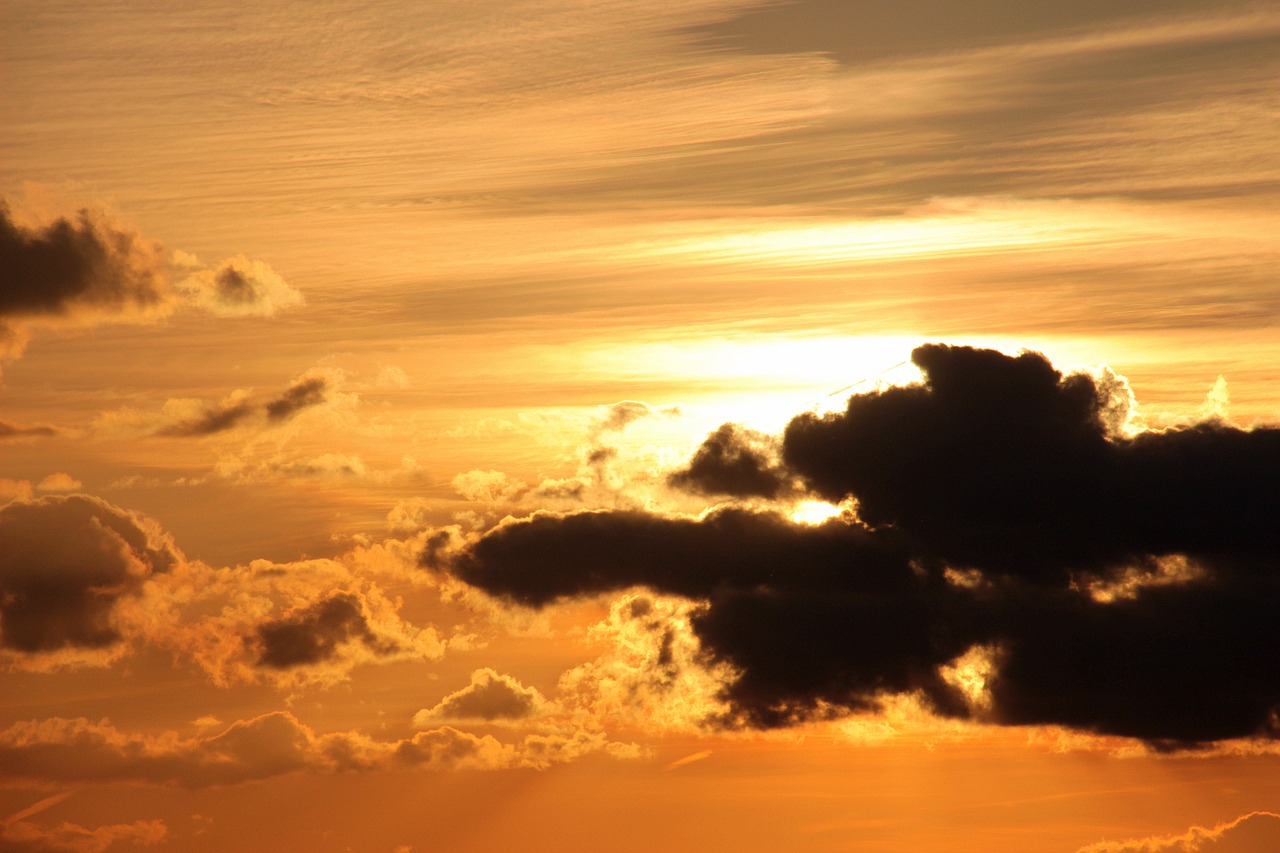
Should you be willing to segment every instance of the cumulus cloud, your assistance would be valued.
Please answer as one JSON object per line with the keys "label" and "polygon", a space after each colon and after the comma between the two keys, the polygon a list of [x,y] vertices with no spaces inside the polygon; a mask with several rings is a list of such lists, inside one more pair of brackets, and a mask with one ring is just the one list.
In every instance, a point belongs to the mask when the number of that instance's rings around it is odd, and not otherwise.
{"label": "cumulus cloud", "polygon": [[312,375],[300,378],[292,384],[279,396],[265,404],[264,409],[269,420],[276,421],[287,419],[303,409],[321,404],[325,401],[329,382],[324,376]]}
{"label": "cumulus cloud", "polygon": [[493,669],[485,668],[473,672],[468,686],[445,696],[432,708],[420,710],[414,717],[414,724],[419,727],[426,727],[444,722],[479,723],[510,722],[524,720],[537,715],[547,702],[535,688],[524,686],[511,676],[500,674]]}
{"label": "cumulus cloud", "polygon": [[161,244],[111,220],[106,214],[82,208],[74,217],[58,217],[51,222],[30,226],[17,221],[6,202],[0,202],[0,355],[15,357],[23,351],[32,325],[80,325],[107,322],[146,322],[167,314],[184,304],[222,315],[270,315],[279,308],[302,303],[302,297],[265,263],[236,256],[209,270],[193,262],[179,263]]}
{"label": "cumulus cloud", "polygon": [[8,339],[10,355],[18,353],[25,338],[23,323],[33,320],[89,321],[110,318],[146,318],[163,312],[172,296],[168,278],[169,265],[163,247],[132,231],[110,223],[104,216],[83,209],[74,219],[60,218],[41,228],[25,228],[15,221],[7,204],[0,201],[0,282],[0,341]]}
{"label": "cumulus cloud", "polygon": [[1274,577],[1280,558],[1280,429],[1238,429],[1219,419],[1161,432],[1133,430],[1127,386],[1113,374],[1061,374],[1041,355],[930,345],[912,354],[924,378],[917,384],[852,395],[844,412],[793,418],[782,439],[782,465],[814,497],[851,506],[856,513],[805,526],[774,513],[725,508],[695,519],[630,510],[535,515],[498,524],[445,561],[457,578],[528,606],[642,586],[702,603],[689,622],[704,654],[735,672],[722,691],[729,723],[768,727],[876,708],[890,697],[916,696],[942,715],[1001,724],[1047,724],[1082,732],[1137,738],[1158,749],[1187,748],[1232,738],[1273,738],[1280,701],[1280,655],[1270,637],[1280,594]]}
{"label": "cumulus cloud", "polygon": [[303,298],[301,293],[286,283],[283,278],[264,262],[238,255],[224,261],[215,268],[196,271],[181,282],[177,288],[191,303],[219,316],[271,316],[281,309],[302,304]]}
{"label": "cumulus cloud", "polygon": [[139,595],[148,577],[171,570],[183,557],[170,540],[153,521],[83,494],[14,501],[0,508],[0,640],[11,664],[19,666],[55,665],[58,661],[85,662],[75,651],[97,652],[118,645],[124,636],[118,619],[121,602]]}
{"label": "cumulus cloud", "polygon": [[154,618],[145,632],[150,642],[174,649],[198,665],[217,685],[265,682],[281,688],[330,687],[345,681],[357,666],[395,661],[439,659],[449,643],[432,626],[417,627],[400,616],[401,601],[390,597],[366,576],[377,570],[376,562],[396,559],[384,549],[367,549],[359,568],[334,560],[309,560],[286,565],[254,560],[250,565],[218,569],[197,565],[187,566],[179,576],[168,578],[155,591],[155,611],[169,605],[173,618]]}
{"label": "cumulus cloud", "polygon": [[793,478],[776,460],[777,442],[767,435],[727,422],[710,434],[694,454],[688,466],[668,475],[668,484],[676,488],[701,494],[775,499],[794,492]]}
{"label": "cumulus cloud", "polygon": [[398,649],[393,641],[378,638],[371,628],[360,597],[351,593],[335,593],[311,604],[288,612],[280,618],[263,623],[257,627],[255,640],[259,650],[257,664],[279,670],[320,663],[334,658],[342,644],[358,642],[377,655],[391,654]]}
{"label": "cumulus cloud", "polygon": [[43,478],[35,487],[38,491],[47,492],[73,492],[83,488],[83,484],[65,472],[56,472]]}
{"label": "cumulus cloud", "polygon": [[602,737],[584,733],[579,736],[531,735],[516,743],[504,743],[489,735],[476,735],[447,726],[419,732],[405,739],[381,741],[353,731],[319,734],[288,712],[274,712],[234,723],[218,733],[185,738],[173,733],[151,736],[121,731],[107,722],[58,718],[17,723],[0,733],[0,778],[45,783],[71,783],[129,781],[197,788],[237,784],[300,772],[354,772],[402,768],[427,770],[541,768],[595,751],[629,757]]}

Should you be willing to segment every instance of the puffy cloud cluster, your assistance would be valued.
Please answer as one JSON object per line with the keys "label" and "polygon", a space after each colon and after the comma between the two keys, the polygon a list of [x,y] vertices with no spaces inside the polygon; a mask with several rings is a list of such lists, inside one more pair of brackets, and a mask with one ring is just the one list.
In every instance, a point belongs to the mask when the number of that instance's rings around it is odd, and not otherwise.
{"label": "puffy cloud cluster", "polygon": [[806,526],[764,510],[720,509],[695,519],[635,510],[549,514],[500,523],[449,560],[454,575],[487,591],[530,605],[642,586],[706,603],[689,618],[704,654],[735,673],[723,691],[730,723],[770,727],[875,708],[889,696],[917,695],[941,715],[1005,724],[1043,724],[1141,739],[1158,748],[1184,747],[1231,738],[1275,736],[1280,697],[1280,654],[1271,636],[1280,598],[1280,428],[1239,429],[1217,419],[1174,430],[1133,432],[1129,392],[1115,375],[1061,374],[1041,355],[929,345],[912,354],[924,381],[851,396],[844,412],[793,418],[781,441],[781,468],[761,455],[734,454],[745,443],[734,427],[713,434],[683,476],[727,485],[714,491],[761,497],[757,482],[733,476],[766,466],[801,482],[809,495],[833,502],[850,501],[858,515]]}
{"label": "puffy cloud cluster", "polygon": [[547,704],[545,698],[534,688],[524,686],[511,676],[504,675],[485,667],[472,673],[469,685],[444,697],[433,708],[420,710],[414,717],[414,725],[422,727],[444,722],[467,723],[496,723],[517,722],[539,715]]}
{"label": "puffy cloud cluster", "polygon": [[107,722],[58,718],[18,723],[0,732],[0,778],[41,783],[73,783],[127,781],[201,788],[267,779],[301,771],[348,772],[403,768],[435,770],[466,769],[493,770],[520,767],[541,768],[597,750],[628,757],[602,738],[585,734],[580,737],[533,735],[518,743],[505,743],[490,735],[476,735],[447,726],[429,729],[399,740],[378,740],[352,730],[319,734],[288,712],[274,712],[232,724],[216,734],[186,737],[171,733],[152,736],[122,731]]}
{"label": "puffy cloud cluster", "polygon": [[106,215],[85,209],[72,218],[60,217],[43,225],[27,226],[16,220],[7,204],[0,200],[0,345],[0,355],[14,357],[23,351],[32,325],[81,325],[112,321],[145,322],[169,313],[181,305],[192,305],[222,315],[270,315],[279,308],[302,303],[302,296],[264,263],[237,256],[210,270],[193,261],[178,264],[162,245],[110,220]]}
{"label": "puffy cloud cluster", "polygon": [[185,560],[167,533],[153,520],[84,494],[36,496],[29,482],[12,482],[16,498],[0,507],[0,664],[16,669],[44,671],[67,667],[110,664],[143,643],[176,651],[220,685],[263,681],[291,689],[309,685],[330,686],[344,681],[355,666],[386,661],[438,659],[448,643],[433,627],[415,627],[400,616],[401,601],[388,596],[372,578],[380,573],[410,577],[412,556],[395,554],[392,542],[360,549],[343,560],[317,560],[281,565],[259,560],[247,566],[217,568]]}
{"label": "puffy cloud cluster", "polygon": [[183,559],[169,537],[152,521],[84,494],[13,501],[0,508],[0,642],[5,660],[15,665],[37,668],[102,660],[119,651],[124,634],[122,606],[139,597],[148,579],[171,570]]}

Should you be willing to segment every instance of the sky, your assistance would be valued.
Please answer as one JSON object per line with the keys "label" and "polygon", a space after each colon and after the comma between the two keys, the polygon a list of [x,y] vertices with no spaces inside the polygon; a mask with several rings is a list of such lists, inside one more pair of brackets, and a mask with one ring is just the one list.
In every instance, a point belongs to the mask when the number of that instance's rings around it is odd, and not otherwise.
{"label": "sky", "polygon": [[7,0],[0,12],[0,851],[738,851],[1259,853],[1280,847],[1280,239],[1280,3],[1226,0],[1024,3],[1008,0],[698,0],[674,5],[621,0],[215,2]]}

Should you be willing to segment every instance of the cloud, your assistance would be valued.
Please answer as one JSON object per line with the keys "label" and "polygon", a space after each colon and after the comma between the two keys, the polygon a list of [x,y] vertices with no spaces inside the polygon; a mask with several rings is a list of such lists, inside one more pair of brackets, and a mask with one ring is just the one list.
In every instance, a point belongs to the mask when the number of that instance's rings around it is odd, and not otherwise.
{"label": "cloud", "polygon": [[912,354],[924,381],[850,396],[845,412],[795,417],[783,434],[782,462],[813,496],[853,507],[853,514],[806,526],[771,512],[724,508],[694,519],[636,510],[551,514],[501,522],[444,560],[450,572],[470,584],[528,606],[642,586],[701,604],[688,617],[702,654],[735,673],[723,689],[726,724],[772,727],[875,709],[891,697],[916,696],[940,715],[1008,725],[1057,725],[1076,731],[1141,739],[1155,749],[1189,748],[1232,738],[1273,738],[1280,701],[1280,653],[1269,639],[1280,594],[1273,577],[1280,559],[1280,429],[1238,429],[1219,419],[1176,429],[1133,433],[1129,389],[1115,374],[1061,374],[1042,356],[929,344]]}
{"label": "cloud", "polygon": [[913,360],[924,374],[923,384],[852,396],[844,413],[800,415],[785,428],[783,460],[818,496],[836,501],[855,496],[862,519],[873,526],[891,526],[906,533],[921,548],[949,562],[1040,583],[1063,584],[1075,573],[1100,571],[1141,558],[1179,553],[1203,559],[1229,555],[1274,560],[1280,553],[1280,494],[1273,486],[1280,474],[1280,428],[1238,429],[1218,420],[1129,438],[1115,433],[1117,387],[1107,387],[1085,373],[1063,375],[1037,352],[1010,356],[990,350],[927,344],[915,350]]}
{"label": "cloud", "polygon": [[287,669],[324,662],[336,656],[339,645],[358,641],[375,654],[389,654],[397,650],[394,643],[379,639],[371,629],[359,597],[350,593],[336,593],[304,607],[293,610],[278,619],[263,623],[257,627],[255,640],[259,648],[258,665],[278,669]]}
{"label": "cloud", "polygon": [[247,399],[246,392],[238,391],[216,406],[206,406],[198,414],[190,415],[183,411],[183,401],[171,401],[165,407],[173,413],[166,412],[171,421],[155,431],[155,435],[175,437],[200,437],[225,432],[247,423],[260,416],[272,424],[288,421],[303,410],[322,405],[328,401],[335,382],[335,376],[313,373],[308,373],[297,378],[281,393],[260,403]]}
{"label": "cloud", "polygon": [[17,221],[6,202],[0,202],[0,356],[15,357],[23,352],[32,325],[82,325],[106,322],[149,322],[186,305],[226,316],[273,314],[278,308],[300,304],[303,298],[264,262],[236,256],[211,269],[205,269],[187,255],[178,260],[159,243],[111,220],[105,213],[84,209],[71,217],[62,217],[30,227]]}
{"label": "cloud", "polygon": [[45,783],[74,783],[126,781],[179,786],[194,789],[237,784],[301,772],[364,772],[404,768],[425,770],[543,768],[596,751],[627,758],[627,750],[587,731],[571,735],[530,735],[516,743],[504,743],[489,735],[476,735],[447,726],[424,731],[400,740],[380,741],[355,731],[319,734],[288,712],[274,712],[233,723],[220,733],[185,737],[172,733],[153,736],[124,732],[106,722],[58,718],[16,723],[0,733],[0,778]]}
{"label": "cloud", "polygon": [[653,416],[655,412],[646,403],[627,400],[610,405],[606,414],[600,421],[597,428],[602,432],[619,432],[623,430],[630,424],[640,419]]}
{"label": "cloud", "polygon": [[287,419],[303,409],[322,404],[325,400],[329,384],[325,376],[304,376],[296,381],[278,397],[266,403],[264,407],[268,420],[279,421]]}
{"label": "cloud", "polygon": [[50,828],[40,827],[24,821],[6,822],[0,829],[0,847],[8,853],[102,853],[118,845],[129,847],[150,846],[164,842],[168,833],[166,824],[161,820],[144,820],[125,824],[112,824],[89,828],[66,822]]}
{"label": "cloud", "polygon": [[855,64],[895,57],[943,53],[1090,27],[1104,28],[1155,14],[1166,14],[1175,9],[1198,12],[1204,7],[1195,0],[1136,0],[1123,6],[1101,3],[1030,5],[1007,0],[985,0],[978,7],[942,0],[910,0],[889,7],[867,0],[793,0],[785,3],[749,8],[721,21],[692,30],[711,44],[734,47],[751,53],[825,53],[842,62]]}
{"label": "cloud", "polygon": [[36,490],[46,492],[73,492],[83,488],[83,484],[65,472],[56,472],[45,477],[35,486]]}
{"label": "cloud", "polygon": [[263,262],[238,255],[224,261],[215,269],[200,270],[191,274],[178,287],[190,302],[218,316],[271,316],[281,309],[302,304],[304,300],[301,293],[286,283],[280,275]]}
{"label": "cloud", "polygon": [[11,215],[8,205],[0,200],[0,269],[4,269],[3,285],[0,289],[0,325],[10,342],[9,353],[21,351],[21,324],[32,319],[83,321],[110,318],[146,318],[163,312],[172,296],[167,276],[168,262],[161,245],[108,222],[104,216],[83,209],[74,219],[59,218],[44,227],[31,229],[20,226]]}
{"label": "cloud", "polygon": [[198,564],[186,566],[180,574],[160,580],[152,591],[153,616],[144,633],[152,644],[173,649],[200,667],[217,686],[265,682],[282,689],[296,690],[306,687],[331,687],[346,681],[358,665],[441,658],[451,640],[445,639],[432,627],[417,627],[400,616],[401,601],[390,597],[367,576],[379,571],[408,574],[407,562],[385,546],[346,556],[350,563],[334,560],[309,560],[284,565],[258,559],[245,566],[216,569]]}
{"label": "cloud", "polygon": [[710,434],[695,453],[688,466],[669,475],[667,483],[676,488],[703,494],[774,499],[795,491],[791,475],[776,463],[777,443],[764,434],[727,422]]}
{"label": "cloud", "polygon": [[46,425],[26,426],[0,421],[0,440],[45,437],[52,437],[58,435],[59,431],[54,427]]}
{"label": "cloud", "polygon": [[54,664],[62,650],[107,650],[124,638],[118,620],[118,605],[127,598],[139,596],[148,577],[171,570],[183,557],[153,521],[86,495],[73,495],[14,501],[0,508],[0,642],[14,665]]}
{"label": "cloud", "polygon": [[535,688],[526,687],[510,676],[500,674],[492,669],[484,668],[473,672],[468,686],[447,695],[431,708],[418,711],[414,718],[414,726],[426,727],[446,722],[482,723],[521,721],[537,715],[547,702]]}
{"label": "cloud", "polygon": [[1077,853],[1252,853],[1280,849],[1280,814],[1268,811],[1254,811],[1208,829],[1195,825],[1182,834],[1116,841],[1102,841],[1082,847]]}

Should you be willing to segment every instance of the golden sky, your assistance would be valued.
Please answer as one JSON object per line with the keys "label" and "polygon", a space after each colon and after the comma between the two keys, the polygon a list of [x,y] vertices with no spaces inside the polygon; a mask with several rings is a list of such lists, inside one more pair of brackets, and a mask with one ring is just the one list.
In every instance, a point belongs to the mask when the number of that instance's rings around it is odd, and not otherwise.
{"label": "golden sky", "polygon": [[0,851],[249,851],[737,850],[1255,853],[1280,849],[1280,656],[1273,650],[1280,538],[1280,3],[1192,0],[1026,3],[1009,0],[818,0],[309,2],[8,0],[0,15]]}

